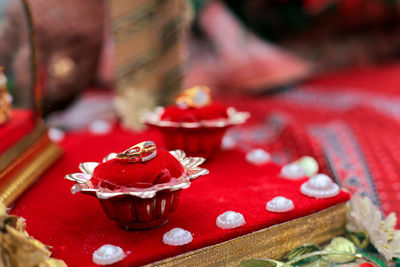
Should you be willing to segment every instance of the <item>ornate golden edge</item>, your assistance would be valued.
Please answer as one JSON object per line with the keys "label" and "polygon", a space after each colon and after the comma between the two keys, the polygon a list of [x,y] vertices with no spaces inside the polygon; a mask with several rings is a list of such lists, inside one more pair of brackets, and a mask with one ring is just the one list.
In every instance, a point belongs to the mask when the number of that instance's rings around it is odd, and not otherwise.
{"label": "ornate golden edge", "polygon": [[25,159],[24,155],[29,154],[28,148],[30,148],[47,130],[43,124],[39,123],[34,130],[24,137],[5,152],[0,155],[0,180],[4,176],[15,166]]}
{"label": "ornate golden edge", "polygon": [[10,180],[5,186],[0,189],[0,201],[2,202],[7,206],[14,202],[45,170],[49,167],[61,156],[62,152],[60,148],[53,143],[49,142],[41,151],[37,152],[38,155],[31,160],[30,162],[23,166],[21,170],[17,173]]}
{"label": "ornate golden edge", "polygon": [[28,0],[21,0],[22,5],[24,9],[27,19],[28,30],[30,34],[30,38],[29,40],[31,52],[31,57],[32,57],[31,61],[32,81],[32,87],[30,88],[33,93],[33,103],[35,114],[35,121],[40,124],[42,121],[41,97],[41,89],[40,84],[38,78],[38,56],[36,36],[33,14]]}
{"label": "ornate golden edge", "polygon": [[270,227],[218,244],[193,251],[150,264],[145,266],[160,266],[164,267],[175,266],[234,266],[239,265],[240,261],[249,258],[260,258],[265,257],[279,259],[296,247],[306,243],[323,243],[337,236],[345,233],[346,215],[346,203],[342,203],[311,215]]}

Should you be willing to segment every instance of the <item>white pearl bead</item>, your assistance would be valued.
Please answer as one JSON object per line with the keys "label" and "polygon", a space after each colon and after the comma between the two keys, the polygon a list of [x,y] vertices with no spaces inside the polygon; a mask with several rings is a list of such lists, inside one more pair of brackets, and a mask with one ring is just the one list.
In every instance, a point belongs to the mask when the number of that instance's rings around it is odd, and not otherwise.
{"label": "white pearl bead", "polygon": [[271,159],[271,157],[269,153],[264,150],[259,148],[260,149],[254,149],[247,153],[246,156],[246,160],[251,163],[256,165],[260,165],[270,161]]}
{"label": "white pearl bead", "polygon": [[109,265],[117,262],[120,261],[126,257],[125,253],[124,252],[120,247],[108,244],[107,244],[105,245],[104,245],[98,249],[93,253],[92,259],[95,264],[102,265]]}
{"label": "white pearl bead", "polygon": [[267,203],[266,208],[268,211],[275,212],[286,212],[294,209],[294,205],[292,201],[292,200],[286,198],[282,196],[279,196],[274,198]]}
{"label": "white pearl bead", "polygon": [[89,131],[93,134],[95,134],[100,135],[109,133],[112,129],[112,127],[111,123],[103,120],[95,120],[89,124]]}
{"label": "white pearl bead", "polygon": [[314,175],[318,172],[319,167],[317,161],[313,158],[309,156],[306,156],[302,157],[298,160],[296,162],[304,171],[306,175],[306,176],[310,177]]}
{"label": "white pearl bead", "polygon": [[190,243],[193,239],[192,234],[188,231],[185,230],[181,228],[173,228],[173,229],[165,233],[163,237],[163,243],[173,246],[179,246],[184,245]]}
{"label": "white pearl bead", "polygon": [[228,150],[232,149],[236,146],[236,142],[231,136],[227,135],[225,135],[222,140],[221,147],[224,150]]}
{"label": "white pearl bead", "polygon": [[282,167],[281,172],[281,176],[288,179],[294,180],[298,179],[303,178],[305,177],[305,173],[301,166],[296,163],[291,163]]}
{"label": "white pearl bead", "polygon": [[216,224],[219,227],[223,229],[230,229],[235,228],[241,226],[245,224],[245,221],[243,215],[240,213],[232,211],[227,211],[217,217]]}
{"label": "white pearl bead", "polygon": [[332,183],[331,179],[326,175],[324,174],[315,174],[309,181],[309,183],[312,188],[324,190],[322,189],[328,189],[331,187]]}
{"label": "white pearl bead", "polygon": [[303,194],[311,197],[320,198],[327,198],[332,197],[338,195],[340,190],[338,185],[332,182],[332,181],[327,175],[321,174],[317,174],[313,176],[312,176],[308,181],[302,184],[300,189]]}
{"label": "white pearl bead", "polygon": [[62,141],[65,137],[65,132],[57,128],[51,127],[48,131],[48,135],[49,139],[53,141],[54,142],[58,142]]}

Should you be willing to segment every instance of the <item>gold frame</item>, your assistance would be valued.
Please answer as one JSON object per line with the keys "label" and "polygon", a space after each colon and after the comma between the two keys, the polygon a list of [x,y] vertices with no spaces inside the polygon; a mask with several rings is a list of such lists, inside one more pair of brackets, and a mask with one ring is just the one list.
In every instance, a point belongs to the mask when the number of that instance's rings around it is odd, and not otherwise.
{"label": "gold frame", "polygon": [[4,187],[0,188],[0,202],[2,202],[7,206],[11,205],[26,189],[36,181],[45,170],[49,167],[60,157],[62,153],[59,147],[54,144],[49,142],[43,149],[39,154],[30,161],[22,168],[8,181]]}
{"label": "gold frame", "polygon": [[38,79],[38,54],[36,44],[36,35],[34,25],[34,20],[32,14],[31,8],[29,4],[28,0],[20,0],[25,11],[30,39],[31,57],[32,86],[31,91],[33,91],[33,103],[35,114],[35,118],[39,123],[42,122],[41,99],[41,90],[40,85]]}
{"label": "gold frame", "polygon": [[34,129],[10,148],[4,153],[0,155],[0,201],[8,206],[14,202],[30,185],[36,181],[45,170],[61,156],[62,152],[60,148],[50,141],[47,135],[47,129],[42,120],[41,103],[41,90],[38,78],[38,55],[36,47],[36,38],[33,18],[30,6],[28,0],[20,0],[22,6],[25,12],[27,21],[31,54],[31,66],[32,82],[31,86],[35,125]]}

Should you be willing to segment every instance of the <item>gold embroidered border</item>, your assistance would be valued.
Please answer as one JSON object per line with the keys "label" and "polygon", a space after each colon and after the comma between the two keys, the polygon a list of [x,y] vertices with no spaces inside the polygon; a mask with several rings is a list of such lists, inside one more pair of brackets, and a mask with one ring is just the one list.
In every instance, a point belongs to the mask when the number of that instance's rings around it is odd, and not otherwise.
{"label": "gold embroidered border", "polygon": [[2,202],[7,206],[14,202],[45,170],[54,162],[60,157],[61,153],[61,149],[57,146],[49,141],[48,145],[44,146],[41,151],[37,152],[36,151],[37,155],[28,163],[23,166],[20,171],[15,174],[7,183],[5,186],[0,189],[0,202]]}
{"label": "gold embroidered border", "polygon": [[243,259],[268,257],[269,258],[280,259],[288,252],[296,247],[306,243],[315,243],[320,244],[345,233],[346,215],[346,205],[343,203],[311,215],[267,228],[215,245],[207,247],[173,257],[148,265],[146,266],[160,266],[164,267],[175,266],[237,266]]}
{"label": "gold embroidered border", "polygon": [[40,138],[40,137],[44,135],[46,131],[45,125],[38,124],[38,126],[30,133],[19,141],[0,156],[0,180],[9,173],[13,169],[18,165],[27,157],[30,155],[36,146],[36,144]]}

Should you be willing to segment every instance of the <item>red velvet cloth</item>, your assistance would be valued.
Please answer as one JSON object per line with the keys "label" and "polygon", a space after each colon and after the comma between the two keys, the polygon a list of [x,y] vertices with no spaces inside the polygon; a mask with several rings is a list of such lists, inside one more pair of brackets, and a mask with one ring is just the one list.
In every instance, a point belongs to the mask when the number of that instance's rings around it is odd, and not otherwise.
{"label": "red velvet cloth", "polygon": [[[61,145],[64,150],[64,157],[45,174],[40,181],[27,191],[16,204],[12,213],[26,217],[28,224],[28,232],[36,238],[53,247],[54,256],[63,259],[70,266],[92,266],[92,253],[103,244],[110,243],[121,247],[129,254],[124,261],[117,265],[124,266],[130,263],[134,266],[148,263],[214,244],[282,222],[307,215],[347,200],[349,195],[342,192],[336,197],[320,200],[304,196],[298,190],[303,181],[288,181],[276,177],[281,167],[272,163],[261,166],[255,166],[246,162],[241,151],[222,152],[212,161],[203,165],[210,170],[210,174],[195,180],[190,188],[182,191],[180,202],[177,210],[170,214],[170,219],[167,224],[157,229],[145,231],[123,231],[112,221],[107,218],[96,198],[81,194],[72,195],[70,189],[73,183],[62,178],[65,174],[77,172],[77,167],[80,162],[91,161],[99,161],[109,152],[125,150],[127,144],[138,143],[144,140],[154,140],[158,147],[162,147],[160,135],[153,130],[137,134],[116,128],[110,135],[94,136],[84,132],[68,135]],[[175,227],[183,228],[193,233],[193,243],[180,247],[167,246],[161,242],[163,234]],[[216,227],[216,216],[228,210],[233,210],[243,214],[247,224],[236,229],[224,230]],[[279,214],[268,212],[265,208],[266,202],[279,194],[292,199],[296,208],[288,213]]]}
{"label": "red velvet cloth", "polygon": [[[63,180],[64,174],[77,172],[78,163],[86,161],[100,161],[104,155],[112,151],[123,151],[127,145],[145,140],[155,140],[158,146],[163,147],[159,133],[155,131],[149,131],[138,134],[123,131],[117,128],[111,135],[93,136],[85,132],[69,135],[61,145],[65,149],[64,157],[53,167],[17,202],[13,212],[26,218],[30,234],[53,247],[54,256],[64,259],[70,266],[92,266],[91,257],[94,250],[107,242],[121,247],[130,254],[120,265],[131,263],[135,265],[143,264],[223,241],[248,232],[306,214],[345,200],[348,196],[343,193],[335,198],[318,200],[302,196],[297,190],[301,182],[284,182],[273,175],[279,171],[279,167],[270,165],[256,167],[244,161],[244,152],[255,146],[261,146],[276,156],[292,160],[302,155],[310,155],[317,158],[323,172],[331,174],[344,186],[352,190],[363,189],[386,214],[392,211],[399,212],[400,186],[398,175],[400,167],[400,143],[396,142],[400,128],[399,102],[400,98],[400,64],[378,68],[343,72],[318,78],[301,87],[271,97],[257,98],[246,97],[236,98],[224,97],[224,103],[252,113],[252,119],[245,125],[236,129],[232,135],[241,137],[238,150],[222,152],[204,165],[211,173],[194,181],[190,188],[182,191],[179,207],[170,217],[169,223],[158,229],[140,232],[124,232],[106,217],[96,199],[81,194],[71,195],[69,189],[73,183]],[[161,244],[162,234],[174,227],[181,227],[193,232],[193,242],[183,247],[172,247]],[[215,218],[227,209],[242,212],[247,222],[245,226],[231,230],[222,230],[215,226]],[[286,214],[273,214],[265,211],[265,203],[277,193],[293,199],[296,209]],[[285,122],[273,122],[274,131],[270,132],[263,122],[277,111]]]}
{"label": "red velvet cloth", "polygon": [[168,182],[173,178],[171,177],[178,178],[183,174],[183,168],[179,161],[167,151],[159,149],[155,158],[149,161],[141,163],[131,163],[121,160],[115,159],[102,163],[95,168],[93,176],[93,182],[96,186],[98,181],[109,183],[116,186],[135,187],[143,188],[153,186],[151,185]]}
{"label": "red velvet cloth", "polygon": [[13,109],[10,120],[3,125],[0,125],[0,154],[4,152],[18,141],[23,137],[33,130],[35,124],[34,119],[34,115],[31,110]]}
{"label": "red velvet cloth", "polygon": [[222,119],[228,117],[227,111],[227,107],[225,105],[218,103],[212,103],[209,105],[204,107],[198,108],[181,108],[175,105],[171,106],[165,108],[164,112],[161,117],[162,121],[163,120],[178,122],[195,122],[205,120]]}

